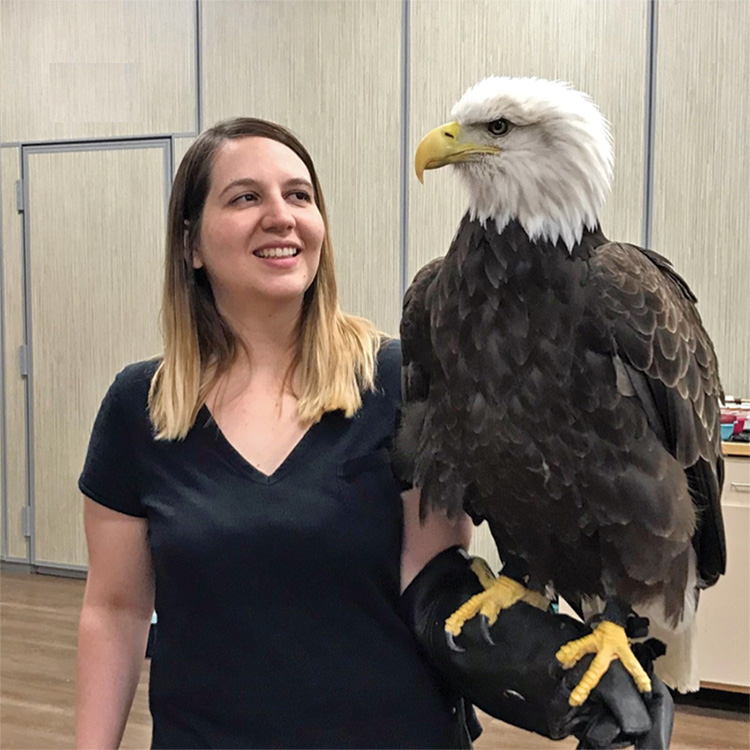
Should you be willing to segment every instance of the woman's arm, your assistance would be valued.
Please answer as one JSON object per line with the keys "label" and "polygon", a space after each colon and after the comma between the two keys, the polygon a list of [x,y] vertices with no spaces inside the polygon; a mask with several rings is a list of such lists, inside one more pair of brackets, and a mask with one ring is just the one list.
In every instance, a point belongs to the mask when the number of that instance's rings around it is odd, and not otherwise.
{"label": "woman's arm", "polygon": [[147,520],[120,513],[84,498],[84,521],[89,557],[89,567],[80,620],[77,665],[77,697],[76,748],[106,749],[119,747],[142,668],[154,602],[153,568],[147,538]]}
{"label": "woman's arm", "polygon": [[401,588],[402,592],[429,561],[442,551],[457,545],[467,549],[471,540],[473,524],[469,516],[464,514],[453,520],[449,520],[446,515],[440,512],[432,512],[420,523],[419,514],[420,489],[412,489],[402,493],[404,513],[404,524],[401,566]]}

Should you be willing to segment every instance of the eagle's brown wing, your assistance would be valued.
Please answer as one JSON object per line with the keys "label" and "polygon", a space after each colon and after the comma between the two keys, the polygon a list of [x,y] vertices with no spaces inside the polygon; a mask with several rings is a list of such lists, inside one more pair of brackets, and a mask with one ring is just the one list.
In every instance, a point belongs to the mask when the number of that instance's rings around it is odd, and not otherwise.
{"label": "eagle's brown wing", "polygon": [[596,249],[589,264],[597,302],[605,308],[614,332],[613,349],[622,362],[626,373],[656,435],[685,470],[692,499],[697,511],[698,525],[693,541],[698,557],[698,568],[702,586],[712,585],[726,570],[726,548],[720,501],[723,478],[720,431],[720,400],[723,396],[715,351],[695,306],[696,299],[688,286],[667,259],[656,253],[628,244],[609,242]]}
{"label": "eagle's brown wing", "polygon": [[416,275],[412,283],[407,290],[404,299],[400,331],[402,350],[402,398],[406,404],[426,400],[429,390],[429,378],[434,365],[434,359],[430,333],[430,316],[428,298],[431,287],[443,264],[443,258],[436,258],[424,266]]}
{"label": "eagle's brown wing", "polygon": [[[405,294],[400,327],[402,354],[402,418],[396,441],[394,464],[397,472],[403,480],[412,483],[415,479],[415,462],[424,434],[423,429],[431,378],[434,366],[434,358],[431,336],[429,301],[434,282],[438,275],[444,258],[437,258],[425,265],[417,274]],[[424,501],[420,506],[423,515],[426,507]]]}

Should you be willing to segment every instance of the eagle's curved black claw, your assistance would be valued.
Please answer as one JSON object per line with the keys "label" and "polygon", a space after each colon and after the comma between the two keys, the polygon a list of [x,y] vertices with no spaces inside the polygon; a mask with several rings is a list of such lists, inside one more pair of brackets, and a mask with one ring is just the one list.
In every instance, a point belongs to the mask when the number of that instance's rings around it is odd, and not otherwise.
{"label": "eagle's curved black claw", "polygon": [[462,653],[466,650],[455,643],[453,632],[445,630],[446,641],[448,645],[451,650],[457,653]]}
{"label": "eagle's curved black claw", "polygon": [[486,615],[480,615],[480,630],[485,641],[489,645],[494,646],[496,645],[491,636],[490,631],[489,620]]}

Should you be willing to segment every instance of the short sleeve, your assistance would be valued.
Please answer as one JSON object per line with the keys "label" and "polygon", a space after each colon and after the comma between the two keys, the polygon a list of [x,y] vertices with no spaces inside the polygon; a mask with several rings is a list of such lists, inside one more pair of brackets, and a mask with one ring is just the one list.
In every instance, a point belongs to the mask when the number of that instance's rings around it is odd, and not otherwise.
{"label": "short sleeve", "polygon": [[377,376],[377,385],[389,400],[393,402],[396,408],[400,408],[401,400],[401,350],[400,341],[396,339],[386,339],[382,345],[378,353]]}
{"label": "short sleeve", "polygon": [[[388,398],[393,402],[394,414],[394,437],[400,425],[402,401],[401,396],[401,370],[402,358],[400,340],[390,339],[383,344],[380,350],[378,358],[378,383]],[[394,467],[394,473],[399,483],[402,492],[412,489],[413,485],[409,480],[404,479]]]}
{"label": "short sleeve", "polygon": [[133,416],[124,409],[119,391],[122,387],[120,375],[110,387],[102,402],[93,427],[82,473],[77,484],[81,492],[95,501],[111,509],[133,516],[145,517],[146,513],[141,502],[136,480],[137,470],[130,424]]}

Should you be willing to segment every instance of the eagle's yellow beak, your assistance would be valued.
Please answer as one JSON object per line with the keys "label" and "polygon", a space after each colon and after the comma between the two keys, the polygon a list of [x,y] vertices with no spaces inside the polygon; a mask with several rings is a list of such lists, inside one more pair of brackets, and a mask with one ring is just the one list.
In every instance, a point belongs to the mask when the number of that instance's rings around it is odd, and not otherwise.
{"label": "eagle's yellow beak", "polygon": [[496,153],[501,150],[497,147],[467,142],[462,142],[462,135],[461,128],[458,122],[452,122],[443,125],[429,132],[422,140],[417,149],[415,157],[415,170],[419,181],[423,183],[423,173],[425,169],[435,169],[451,163],[470,161],[473,154]]}

